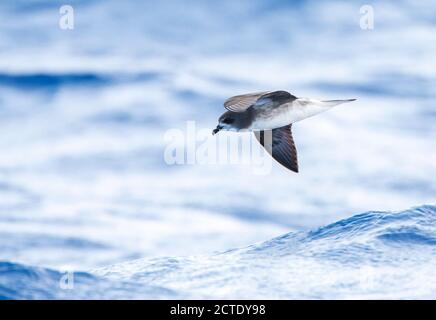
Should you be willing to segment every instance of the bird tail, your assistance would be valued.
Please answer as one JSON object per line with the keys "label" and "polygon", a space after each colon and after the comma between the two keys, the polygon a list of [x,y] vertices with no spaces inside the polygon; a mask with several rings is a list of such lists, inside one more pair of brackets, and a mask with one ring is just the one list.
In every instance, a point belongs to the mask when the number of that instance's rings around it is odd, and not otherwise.
{"label": "bird tail", "polygon": [[331,106],[332,107],[341,104],[354,101],[357,99],[343,99],[341,100],[328,100],[320,101],[327,106]]}

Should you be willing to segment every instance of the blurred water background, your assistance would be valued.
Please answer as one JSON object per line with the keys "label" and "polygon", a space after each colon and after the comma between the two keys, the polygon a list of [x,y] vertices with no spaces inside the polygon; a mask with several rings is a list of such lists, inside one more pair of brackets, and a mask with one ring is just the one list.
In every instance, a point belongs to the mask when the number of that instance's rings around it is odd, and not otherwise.
{"label": "blurred water background", "polygon": [[[32,1],[0,1],[0,262],[0,296],[5,298],[60,297],[98,297],[97,286],[110,297],[216,297],[245,298],[266,296],[283,298],[368,297],[435,297],[434,275],[436,232],[434,207],[421,205],[435,203],[436,187],[436,74],[436,4],[431,1],[257,1],[69,1]],[[274,162],[270,175],[256,176],[249,167],[240,165],[169,165],[164,162],[165,133],[172,128],[185,130],[187,121],[195,121],[197,128],[214,128],[225,98],[238,93],[282,88],[298,96],[327,99],[358,98],[356,103],[341,106],[295,125],[293,131],[299,153],[300,173],[295,175]],[[292,243],[306,243],[296,235],[309,234],[324,225],[345,226],[340,220],[365,211],[399,211],[420,205],[393,226],[382,223],[388,229],[368,231],[360,218],[352,234],[365,239],[350,247],[354,240],[340,236],[346,229],[335,229],[335,241],[310,241],[310,254],[300,253]],[[93,283],[89,290],[68,292],[46,289],[50,280],[57,285],[58,273],[65,268],[93,272],[76,275],[77,282]],[[74,30],[61,30],[59,9],[64,3],[74,7]],[[370,4],[374,10],[374,29],[364,30],[360,27],[361,5]],[[361,266],[370,268],[377,278],[370,288],[352,287],[362,274]],[[267,254],[249,248],[285,233],[287,246],[267,241],[271,247]],[[232,277],[249,272],[255,280],[253,286],[232,287]],[[332,282],[316,292],[324,262],[333,274]],[[199,275],[200,282],[186,276],[204,264],[210,273]],[[135,287],[138,269],[150,276],[144,280],[150,286]],[[236,257],[209,254],[239,247]],[[272,280],[256,268],[278,268]],[[242,254],[252,257],[245,270],[239,269]],[[421,277],[405,280],[414,268],[421,271]],[[215,259],[225,261],[227,268],[216,269]],[[400,274],[387,270],[390,260]],[[197,257],[171,260],[162,256]],[[264,259],[281,256],[267,266]],[[211,286],[216,289],[212,295],[204,293]],[[186,270],[170,276],[168,270]],[[394,274],[388,281],[378,275]],[[26,278],[40,279],[31,285]],[[138,258],[138,262],[117,265]],[[297,276],[307,282],[296,283]],[[337,244],[347,249],[335,250]],[[325,262],[333,257],[335,264]]]}

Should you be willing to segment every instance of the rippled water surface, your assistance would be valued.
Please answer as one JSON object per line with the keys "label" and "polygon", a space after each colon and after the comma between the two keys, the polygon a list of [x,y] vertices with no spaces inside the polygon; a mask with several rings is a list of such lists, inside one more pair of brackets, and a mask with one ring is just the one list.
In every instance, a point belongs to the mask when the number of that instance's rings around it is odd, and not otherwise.
{"label": "rippled water surface", "polygon": [[[0,262],[0,298],[435,298],[435,232],[436,156],[436,71],[435,6],[431,2],[387,1],[373,3],[375,22],[373,30],[362,30],[359,25],[361,3],[350,1],[166,1],[71,1],[75,14],[75,30],[61,30],[58,25],[60,1],[1,1],[0,6]],[[187,130],[187,121],[194,121],[197,128],[211,131],[223,111],[222,102],[230,95],[270,89],[285,89],[296,95],[325,99],[358,98],[356,102],[338,107],[293,126],[299,156],[300,174],[293,174],[274,162],[268,175],[255,175],[251,166],[230,164],[182,165],[170,166],[164,161],[165,135],[170,129]],[[74,271],[74,289],[62,289],[60,283],[68,270]]]}

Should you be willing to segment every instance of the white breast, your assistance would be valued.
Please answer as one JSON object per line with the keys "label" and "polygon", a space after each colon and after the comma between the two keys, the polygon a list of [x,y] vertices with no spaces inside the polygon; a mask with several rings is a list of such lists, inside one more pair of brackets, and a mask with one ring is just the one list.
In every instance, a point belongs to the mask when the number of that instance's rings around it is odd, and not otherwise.
{"label": "white breast", "polygon": [[290,124],[307,118],[330,109],[330,106],[323,102],[311,99],[300,98],[290,103],[284,104],[275,108],[267,108],[258,112],[250,128],[248,129],[255,130],[273,129],[285,126]]}

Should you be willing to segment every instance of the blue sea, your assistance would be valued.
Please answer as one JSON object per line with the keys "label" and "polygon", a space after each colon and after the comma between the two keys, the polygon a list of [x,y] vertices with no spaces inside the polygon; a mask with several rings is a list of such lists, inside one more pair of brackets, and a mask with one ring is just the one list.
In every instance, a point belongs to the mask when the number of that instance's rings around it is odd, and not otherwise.
{"label": "blue sea", "polygon": [[[113,0],[59,1],[13,0],[0,2],[0,299],[361,299],[436,299],[436,59],[436,4],[431,1],[280,1],[276,0],[206,1],[117,1]],[[248,164],[169,164],[165,161],[166,135],[171,129],[186,133],[190,122],[211,133],[223,111],[223,101],[234,94],[277,89],[286,90],[297,96],[330,99],[358,98],[354,101],[293,125],[294,137],[298,150],[300,173],[292,173],[274,162],[268,175],[256,175]],[[60,8],[67,3],[74,11],[74,29],[60,28]],[[374,22],[371,28],[362,28],[363,5],[371,6]]]}

